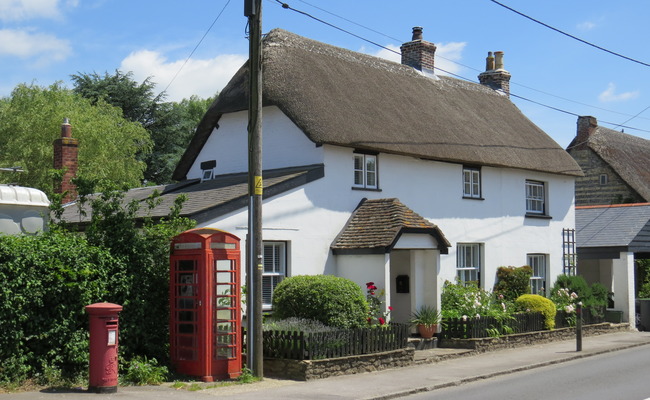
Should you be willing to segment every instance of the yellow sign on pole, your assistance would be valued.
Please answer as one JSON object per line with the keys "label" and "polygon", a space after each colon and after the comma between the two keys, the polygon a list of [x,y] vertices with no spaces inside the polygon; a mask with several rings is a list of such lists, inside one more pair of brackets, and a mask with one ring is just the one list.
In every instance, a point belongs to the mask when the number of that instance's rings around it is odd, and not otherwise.
{"label": "yellow sign on pole", "polygon": [[262,176],[255,176],[254,180],[255,182],[255,195],[262,195],[263,193],[263,183]]}

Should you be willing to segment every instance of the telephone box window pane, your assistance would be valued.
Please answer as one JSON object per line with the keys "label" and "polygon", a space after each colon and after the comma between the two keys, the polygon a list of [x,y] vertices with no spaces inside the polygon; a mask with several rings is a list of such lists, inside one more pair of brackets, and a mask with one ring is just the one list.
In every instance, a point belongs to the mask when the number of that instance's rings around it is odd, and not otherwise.
{"label": "telephone box window pane", "polygon": [[229,271],[227,272],[217,272],[215,275],[216,280],[216,284],[225,284],[234,283],[234,273]]}
{"label": "telephone box window pane", "polygon": [[233,358],[234,356],[234,348],[228,347],[218,347],[216,351],[217,351],[217,359],[222,359]]}
{"label": "telephone box window pane", "polygon": [[185,334],[192,334],[195,332],[195,328],[194,324],[178,324],[178,333]]}
{"label": "telephone box window pane", "polygon": [[180,309],[195,309],[195,303],[193,299],[187,299],[179,298],[181,299],[177,299],[177,308]]}
{"label": "telephone box window pane", "polygon": [[218,309],[216,312],[216,317],[218,321],[226,321],[233,320],[233,310],[229,309]]}
{"label": "telephone box window pane", "polygon": [[177,270],[180,271],[194,271],[195,269],[195,261],[193,260],[179,260],[177,263]]}
{"label": "telephone box window pane", "polygon": [[229,271],[234,269],[232,264],[234,260],[216,260],[215,262],[216,270],[219,271]]}
{"label": "telephone box window pane", "polygon": [[235,324],[232,322],[221,322],[216,325],[216,331],[221,334],[235,332]]}
{"label": "telephone box window pane", "polygon": [[187,361],[196,360],[196,352],[192,349],[184,348],[182,348],[177,350],[178,357],[178,360],[184,360],[182,361],[189,360]]}
{"label": "telephone box window pane", "polygon": [[220,308],[229,308],[234,306],[234,298],[232,297],[219,297],[221,296],[217,297],[217,306]]}
{"label": "telephone box window pane", "polygon": [[191,311],[179,311],[177,314],[177,320],[180,322],[196,322],[196,316],[195,312]]}
{"label": "telephone box window pane", "polygon": [[179,336],[177,339],[177,346],[180,347],[192,348],[196,346],[195,337],[196,336]]}

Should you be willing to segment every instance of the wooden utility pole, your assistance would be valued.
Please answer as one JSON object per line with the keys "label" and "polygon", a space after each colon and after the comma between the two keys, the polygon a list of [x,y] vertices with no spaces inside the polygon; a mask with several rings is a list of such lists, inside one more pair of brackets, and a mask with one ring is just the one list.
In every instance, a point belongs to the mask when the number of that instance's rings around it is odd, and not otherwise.
{"label": "wooden utility pole", "polygon": [[263,192],[262,169],[262,58],[261,35],[261,0],[244,0],[244,12],[249,25],[249,101],[248,139],[249,169],[248,181],[249,195],[249,208],[247,249],[247,321],[247,365],[255,377],[263,377],[262,320],[262,281],[263,259],[262,220],[262,198]]}

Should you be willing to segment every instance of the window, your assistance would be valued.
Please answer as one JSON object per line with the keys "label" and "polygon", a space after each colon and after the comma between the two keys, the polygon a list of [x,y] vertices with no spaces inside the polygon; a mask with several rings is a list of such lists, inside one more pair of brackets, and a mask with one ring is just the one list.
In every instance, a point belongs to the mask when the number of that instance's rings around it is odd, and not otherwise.
{"label": "window", "polygon": [[527,254],[527,263],[532,269],[532,277],[530,278],[531,292],[532,294],[545,295],[546,287],[546,255],[542,254]]}
{"label": "window", "polygon": [[600,174],[599,179],[599,184],[602,185],[607,185],[608,181],[608,175],[606,174]]}
{"label": "window", "polygon": [[527,180],[526,183],[526,212],[530,214],[545,215],[546,213],[546,203],[545,186],[543,182]]}
{"label": "window", "polygon": [[354,187],[370,189],[378,189],[377,176],[377,155],[363,154],[356,153],[354,156]]}
{"label": "window", "polygon": [[264,245],[263,268],[262,281],[262,298],[263,308],[268,309],[271,307],[273,293],[276,286],[286,275],[287,268],[286,243],[284,242],[265,242]]}
{"label": "window", "polygon": [[475,243],[469,243],[465,244],[457,244],[457,274],[459,282],[466,284],[469,282],[474,282],[480,285],[480,275],[482,254],[481,253],[481,244]]}
{"label": "window", "polygon": [[470,198],[481,198],[481,180],[480,169],[475,168],[463,167],[463,197]]}

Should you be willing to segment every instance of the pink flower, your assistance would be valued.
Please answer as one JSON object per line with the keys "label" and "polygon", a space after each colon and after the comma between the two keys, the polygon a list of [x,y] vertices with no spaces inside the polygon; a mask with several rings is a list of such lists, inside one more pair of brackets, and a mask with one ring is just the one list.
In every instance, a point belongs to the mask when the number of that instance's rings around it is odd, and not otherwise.
{"label": "pink flower", "polygon": [[384,325],[385,323],[385,319],[383,317],[379,317],[378,320],[380,325]]}
{"label": "pink flower", "polygon": [[388,310],[391,311],[393,310],[393,307],[392,306],[388,306]]}
{"label": "pink flower", "polygon": [[374,282],[367,282],[366,285],[367,287],[374,286]]}

